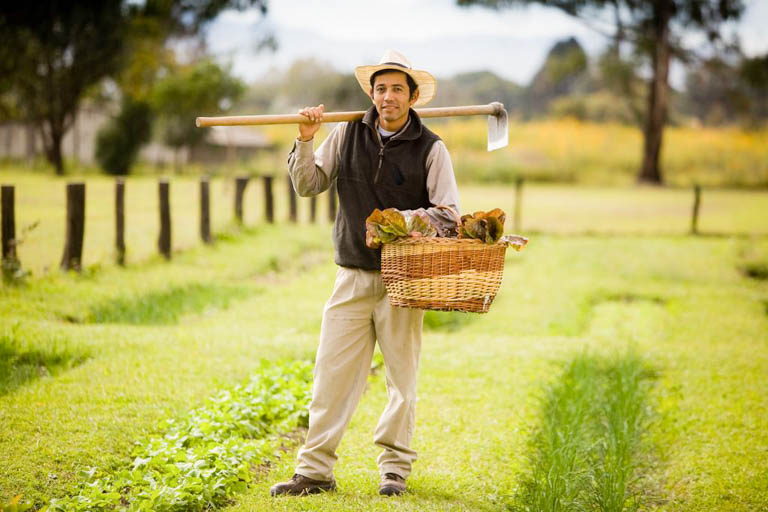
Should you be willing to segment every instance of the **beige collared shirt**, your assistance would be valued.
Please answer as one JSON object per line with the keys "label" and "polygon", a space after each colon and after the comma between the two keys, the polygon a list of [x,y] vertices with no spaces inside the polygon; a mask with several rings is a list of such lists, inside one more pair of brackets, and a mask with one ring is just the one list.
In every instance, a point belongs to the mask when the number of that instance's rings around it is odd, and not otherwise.
{"label": "beige collared shirt", "polygon": [[[313,140],[302,142],[297,139],[288,159],[288,169],[294,188],[298,195],[307,197],[316,195],[328,189],[338,173],[338,168],[341,157],[340,153],[348,123],[338,123],[317,150],[313,152]],[[438,139],[433,145],[427,157],[427,188],[430,202],[434,205],[449,206],[460,215],[457,187],[450,155],[443,141]],[[414,210],[425,212],[443,232],[455,228],[455,219],[451,213],[434,208]],[[409,121],[398,133],[408,126]],[[412,213],[412,211],[405,211],[402,213]]]}

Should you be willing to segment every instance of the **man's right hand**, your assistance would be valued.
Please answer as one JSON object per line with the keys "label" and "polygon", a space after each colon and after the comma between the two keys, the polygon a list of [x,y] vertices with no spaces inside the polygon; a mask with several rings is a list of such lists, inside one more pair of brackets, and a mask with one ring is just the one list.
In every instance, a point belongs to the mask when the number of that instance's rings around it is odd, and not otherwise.
{"label": "man's right hand", "polygon": [[308,118],[312,123],[299,123],[299,140],[304,142],[311,140],[320,127],[324,111],[324,105],[322,104],[316,107],[306,107],[298,111],[298,113]]}

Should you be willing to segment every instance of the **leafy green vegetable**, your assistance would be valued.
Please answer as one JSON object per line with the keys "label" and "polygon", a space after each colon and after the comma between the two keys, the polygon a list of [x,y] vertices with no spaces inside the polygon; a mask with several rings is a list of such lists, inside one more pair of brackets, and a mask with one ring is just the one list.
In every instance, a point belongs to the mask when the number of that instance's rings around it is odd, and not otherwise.
{"label": "leafy green vegetable", "polygon": [[491,244],[495,243],[502,237],[504,228],[505,214],[501,209],[496,208],[487,212],[478,211],[470,215],[465,215],[461,217],[461,224],[459,228],[459,238],[464,238],[479,239],[486,243]]}
{"label": "leafy green vegetable", "polygon": [[437,230],[431,222],[430,218],[425,214],[420,212],[416,212],[408,219],[407,226],[407,230],[410,237],[429,237],[437,235]]}
{"label": "leafy green vegetable", "polygon": [[410,216],[407,221],[404,215],[396,209],[389,208],[384,210],[375,209],[366,220],[366,246],[375,249],[386,243],[390,243],[402,237],[436,236],[437,230],[431,223],[427,215],[417,212]]}
{"label": "leafy green vegetable", "polygon": [[308,425],[308,406],[311,396],[312,365],[308,362],[276,363],[264,362],[260,372],[247,383],[223,391],[183,418],[165,420],[160,426],[163,435],[137,443],[132,455],[134,460],[126,467],[103,471],[92,468],[81,474],[85,481],[74,496],[51,500],[48,511],[104,511],[108,510],[175,511],[180,510],[200,511],[220,507],[229,502],[235,493],[243,493],[253,477],[253,469],[277,458],[281,442],[280,435]]}

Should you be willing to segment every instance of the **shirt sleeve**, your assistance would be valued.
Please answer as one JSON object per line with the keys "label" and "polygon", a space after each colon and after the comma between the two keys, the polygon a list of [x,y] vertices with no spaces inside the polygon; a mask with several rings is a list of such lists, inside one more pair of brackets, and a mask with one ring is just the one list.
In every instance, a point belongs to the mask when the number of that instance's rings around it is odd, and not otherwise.
{"label": "shirt sleeve", "polygon": [[[432,205],[448,206],[454,210],[457,214],[461,215],[459,205],[458,191],[450,154],[442,140],[438,140],[433,145],[427,157],[427,188],[430,201]],[[410,210],[406,213],[420,212],[426,213],[439,230],[439,236],[445,236],[456,233],[456,220],[452,213],[432,207],[427,209]]]}
{"label": "shirt sleeve", "polygon": [[346,129],[348,123],[339,123],[331,131],[326,139],[322,142],[317,151],[313,151],[313,140],[303,142],[296,139],[288,158],[288,172],[295,190],[299,196],[308,197],[318,195],[329,188],[338,174],[341,147]]}

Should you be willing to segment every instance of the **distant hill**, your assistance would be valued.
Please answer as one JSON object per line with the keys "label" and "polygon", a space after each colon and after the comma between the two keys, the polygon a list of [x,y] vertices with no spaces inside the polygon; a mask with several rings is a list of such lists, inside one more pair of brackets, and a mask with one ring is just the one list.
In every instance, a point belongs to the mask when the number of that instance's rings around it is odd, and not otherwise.
{"label": "distant hill", "polygon": [[495,101],[503,103],[508,111],[515,111],[520,109],[524,88],[514,82],[506,80],[489,71],[480,71],[476,72],[458,74],[452,78],[446,79],[438,78],[438,93],[432,105],[437,106],[464,105],[475,104],[483,104]]}
{"label": "distant hill", "polygon": [[[557,42],[550,51],[529,84],[523,85],[505,79],[489,71],[463,73],[450,77],[438,77],[437,95],[429,106],[470,105],[501,101],[511,115],[527,119],[544,116],[567,117],[637,124],[638,101],[641,109],[646,85],[638,78],[633,98],[634,110],[624,92],[611,87],[601,68],[599,60],[590,67],[590,59],[578,41],[571,37]],[[688,92],[670,91],[670,122],[675,123],[697,118],[703,122],[718,123],[733,121],[747,117],[757,122],[768,117],[767,56],[745,60],[740,67],[716,61],[709,62],[690,71],[687,77]],[[287,71],[272,74],[251,85],[245,99],[237,107],[237,113],[291,113],[304,106],[324,103],[328,111],[367,109],[371,104],[351,73],[339,73],[326,63],[310,59],[296,61]]]}
{"label": "distant hill", "polygon": [[556,43],[548,54],[544,62],[526,89],[524,97],[523,112],[526,117],[531,117],[548,111],[549,104],[559,97],[566,96],[578,92],[586,92],[590,81],[587,54],[575,38],[571,37]]}

